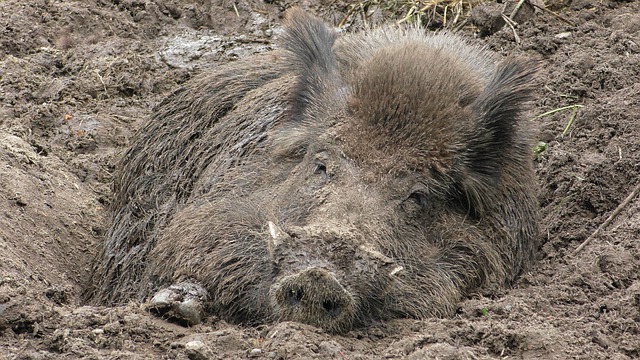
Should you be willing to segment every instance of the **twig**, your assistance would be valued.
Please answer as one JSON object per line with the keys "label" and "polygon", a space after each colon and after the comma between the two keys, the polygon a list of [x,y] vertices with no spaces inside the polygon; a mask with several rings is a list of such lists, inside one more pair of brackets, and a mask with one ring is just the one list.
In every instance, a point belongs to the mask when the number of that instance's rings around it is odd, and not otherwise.
{"label": "twig", "polygon": [[633,199],[640,191],[640,182],[627,197],[591,235],[571,253],[571,256],[575,256],[579,252],[587,245],[605,228],[612,222],[615,218]]}
{"label": "twig", "polygon": [[563,136],[568,132],[572,125],[574,120],[575,120],[577,113],[578,106],[574,106],[571,118],[570,119],[561,135],[561,137],[565,137]]}
{"label": "twig", "polygon": [[548,13],[562,21],[574,27],[577,25],[565,17],[550,10],[544,7],[538,5],[532,2],[531,5],[543,11]]}
{"label": "twig", "polygon": [[536,116],[531,119],[532,121],[543,117],[546,116],[550,115],[554,113],[568,109],[576,108],[580,108],[584,107],[583,105],[575,104],[574,105],[570,105],[563,107],[551,110],[544,113]]}
{"label": "twig", "polygon": [[407,21],[413,16],[417,9],[415,6],[412,6],[407,13],[403,18],[397,21],[397,24],[401,24]]}
{"label": "twig", "polygon": [[240,15],[236,6],[235,2],[231,5],[233,5],[233,8],[237,17],[240,17]]}
{"label": "twig", "polygon": [[438,5],[439,1],[437,0],[433,1],[431,1],[421,8],[420,8],[419,12],[423,13],[430,8],[434,7],[434,8]]}
{"label": "twig", "polygon": [[467,24],[468,20],[469,19],[465,18],[453,28],[454,33],[455,32],[459,31]]}
{"label": "twig", "polygon": [[514,25],[518,26],[517,25],[513,20],[504,14],[502,14],[502,17],[505,21],[508,26],[512,29],[514,36],[516,44],[519,45],[520,43],[520,39],[518,35]]}
{"label": "twig", "polygon": [[238,43],[249,44],[255,44],[253,43],[262,44],[271,44],[272,42],[271,40],[267,39],[263,39],[255,37],[251,37],[247,38],[237,38],[233,39]]}
{"label": "twig", "polygon": [[357,4],[353,4],[345,16],[342,20],[338,25],[337,27],[340,28],[342,28],[346,23],[355,10],[357,6]]}
{"label": "twig", "polygon": [[107,90],[106,85],[101,75],[100,74],[98,69],[94,69],[94,72],[98,77],[103,86],[103,88],[107,97],[108,98],[109,98],[109,94]]}
{"label": "twig", "polygon": [[361,15],[363,22],[363,24],[365,28],[369,28],[367,11],[365,7],[363,2],[360,2],[359,4]]}
{"label": "twig", "polygon": [[509,16],[509,19],[513,20],[517,13],[523,5],[527,0],[520,0],[516,5],[515,7]]}

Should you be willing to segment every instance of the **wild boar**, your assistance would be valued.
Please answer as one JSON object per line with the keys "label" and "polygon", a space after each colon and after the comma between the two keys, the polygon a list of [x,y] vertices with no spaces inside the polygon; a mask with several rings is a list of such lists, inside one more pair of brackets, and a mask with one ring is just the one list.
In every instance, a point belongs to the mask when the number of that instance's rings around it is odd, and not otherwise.
{"label": "wild boar", "polygon": [[417,28],[386,28],[338,36],[328,25],[298,9],[288,11],[279,50],[224,65],[198,76],[158,105],[120,162],[114,181],[113,220],[86,294],[96,301],[115,305],[129,299],[150,300],[152,309],[168,310],[188,323],[196,323],[207,312],[241,325],[288,320],[311,324],[332,332],[342,332],[377,321],[402,317],[418,318],[452,316],[460,300],[479,287],[508,285],[532,260],[537,246],[539,220],[532,160],[533,129],[524,117],[531,95],[537,62],[512,57],[497,61],[494,55],[449,33],[426,34]]}

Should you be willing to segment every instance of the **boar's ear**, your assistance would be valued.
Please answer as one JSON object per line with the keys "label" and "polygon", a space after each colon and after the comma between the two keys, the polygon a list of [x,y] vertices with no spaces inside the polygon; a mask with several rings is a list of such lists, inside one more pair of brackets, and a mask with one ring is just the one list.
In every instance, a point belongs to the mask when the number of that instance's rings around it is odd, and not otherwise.
{"label": "boar's ear", "polygon": [[513,156],[521,156],[524,147],[530,146],[529,139],[523,137],[523,128],[520,123],[527,120],[522,119],[522,112],[526,109],[525,104],[530,98],[533,88],[533,79],[539,65],[538,61],[512,58],[508,58],[498,66],[488,84],[472,105],[479,119],[475,130],[471,137],[465,156],[465,162],[469,170],[473,173],[492,178],[498,176],[506,159]]}
{"label": "boar's ear", "polygon": [[318,100],[325,95],[327,86],[337,75],[336,59],[332,49],[336,36],[335,32],[319,19],[306,13],[302,9],[295,7],[286,12],[285,31],[281,38],[282,46],[287,52],[286,57],[291,68],[298,76],[295,86],[292,92],[292,111],[294,116],[299,115],[307,108],[314,105],[314,101]]}

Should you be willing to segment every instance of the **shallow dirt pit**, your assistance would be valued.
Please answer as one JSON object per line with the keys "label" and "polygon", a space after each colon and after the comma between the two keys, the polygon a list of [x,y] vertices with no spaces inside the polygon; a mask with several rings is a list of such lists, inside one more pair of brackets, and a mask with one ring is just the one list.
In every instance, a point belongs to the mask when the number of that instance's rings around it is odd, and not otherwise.
{"label": "shallow dirt pit", "polygon": [[[308,2],[214,1],[29,1],[4,0],[0,6],[0,357],[26,359],[93,358],[123,359],[136,358],[252,358],[423,359],[541,358],[628,359],[640,357],[640,198],[636,197],[576,255],[570,254],[606,220],[640,182],[640,2],[580,0],[547,2],[547,11],[531,10],[513,30],[509,25],[477,37],[478,28],[468,24],[460,28],[469,38],[502,54],[540,57],[542,66],[533,116],[566,106],[581,105],[531,120],[539,123],[541,144],[536,159],[545,232],[538,263],[511,288],[492,294],[477,294],[461,303],[457,315],[452,319],[396,320],[336,336],[305,325],[287,322],[248,328],[227,324],[213,317],[189,329],[147,314],[137,302],[114,308],[84,306],[80,300],[82,286],[109,221],[110,177],[116,160],[152,107],[179,85],[208,68],[272,48],[284,9],[296,3],[338,25],[347,15],[351,6],[345,2],[321,2],[326,5],[311,6]],[[393,14],[378,10],[371,18],[373,22],[394,21]],[[362,21],[355,17],[345,23],[354,30]]]}

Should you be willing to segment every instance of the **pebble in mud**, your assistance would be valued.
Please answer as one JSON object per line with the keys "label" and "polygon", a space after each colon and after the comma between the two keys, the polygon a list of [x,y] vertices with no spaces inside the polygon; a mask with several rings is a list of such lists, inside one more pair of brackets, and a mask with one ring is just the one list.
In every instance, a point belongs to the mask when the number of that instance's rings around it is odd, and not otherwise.
{"label": "pebble in mud", "polygon": [[249,357],[252,358],[260,357],[262,354],[262,349],[258,348],[255,348],[249,351]]}
{"label": "pebble in mud", "polygon": [[187,356],[190,360],[204,360],[211,359],[213,355],[211,349],[208,348],[203,342],[198,340],[187,342],[185,345],[184,344]]}

